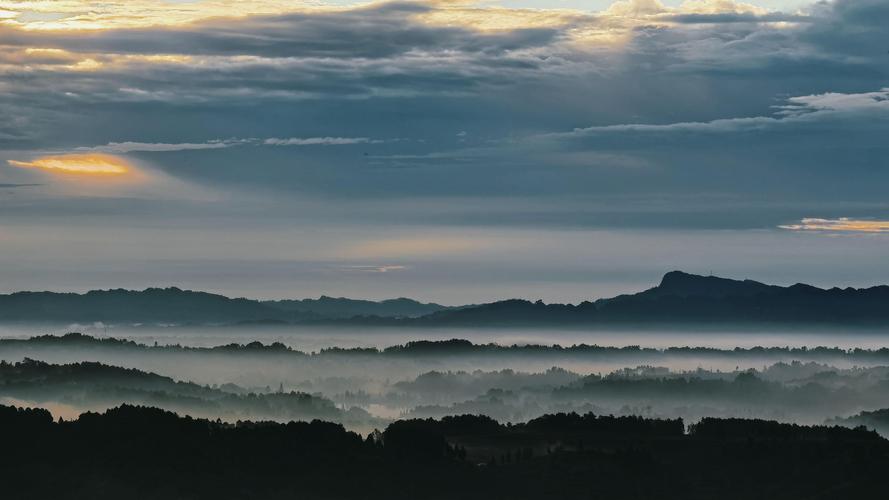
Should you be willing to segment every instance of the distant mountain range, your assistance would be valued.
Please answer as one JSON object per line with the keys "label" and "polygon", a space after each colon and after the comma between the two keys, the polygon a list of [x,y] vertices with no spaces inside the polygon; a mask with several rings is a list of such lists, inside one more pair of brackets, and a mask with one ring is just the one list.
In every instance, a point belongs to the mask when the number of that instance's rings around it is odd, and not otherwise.
{"label": "distant mountain range", "polygon": [[533,324],[537,325],[692,324],[782,324],[786,325],[831,324],[853,326],[889,326],[889,285],[866,288],[835,288],[825,289],[803,284],[786,287],[765,284],[750,280],[734,280],[711,276],[702,276],[674,271],[666,274],[659,285],[642,292],[577,304],[548,304],[514,299],[455,310],[436,312],[418,319],[416,323],[446,325],[490,325]]}
{"label": "distant mountain range", "polygon": [[433,303],[423,303],[407,298],[401,298],[378,301],[360,300],[322,296],[317,299],[263,301],[263,304],[280,310],[332,319],[347,319],[359,316],[372,316],[396,318],[408,318],[424,316],[436,312],[455,308],[445,306]]}
{"label": "distant mountain range", "polygon": [[234,323],[277,324],[334,321],[365,317],[396,319],[411,318],[449,309],[445,306],[420,302],[405,298],[392,299],[379,302],[322,296],[318,299],[263,301],[240,298],[230,298],[222,295],[171,288],[150,288],[140,291],[119,289],[92,291],[83,294],[46,292],[19,292],[0,296],[0,321],[13,322],[51,322],[153,324],[230,324]]}
{"label": "distant mountain range", "polygon": [[577,304],[550,304],[514,299],[485,304],[450,307],[403,298],[376,302],[323,296],[318,299],[261,301],[172,288],[152,288],[141,291],[117,290],[93,291],[83,294],[44,292],[20,292],[0,296],[0,322],[99,322],[120,324],[316,324],[416,326],[507,326],[721,324],[775,324],[790,325],[827,324],[851,326],[889,326],[889,285],[866,288],[823,289],[802,284],[785,287],[673,271],[665,275],[659,285],[641,292]]}

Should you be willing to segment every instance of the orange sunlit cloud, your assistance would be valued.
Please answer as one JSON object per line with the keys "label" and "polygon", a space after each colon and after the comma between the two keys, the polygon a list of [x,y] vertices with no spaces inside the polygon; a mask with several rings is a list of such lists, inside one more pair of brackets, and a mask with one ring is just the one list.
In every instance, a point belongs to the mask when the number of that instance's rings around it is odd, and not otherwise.
{"label": "orange sunlit cloud", "polygon": [[835,232],[862,233],[889,233],[889,220],[878,220],[860,219],[842,218],[834,219],[812,218],[803,218],[799,224],[786,225],[778,226],[781,228],[796,231]]}
{"label": "orange sunlit cloud", "polygon": [[[670,7],[659,0],[614,0],[611,6],[603,10],[548,8],[516,8],[494,5],[476,0],[431,0],[425,3],[432,8],[418,13],[413,19],[435,26],[457,26],[484,31],[571,27],[566,33],[572,41],[612,45],[625,42],[629,34],[640,25],[667,25],[672,14],[766,14],[768,9],[732,0],[686,0],[679,5]],[[42,0],[20,1],[0,0],[0,24],[33,31],[72,30],[94,31],[108,29],[144,28],[155,26],[178,26],[220,18],[233,18],[249,16],[272,16],[299,13],[322,13],[339,12],[365,8],[374,3],[362,0],[343,4],[336,2],[314,2],[287,0],[208,0],[177,2],[174,9],[169,3],[155,0],[132,0],[112,2],[98,2],[83,0]]]}
{"label": "orange sunlit cloud", "polygon": [[29,162],[8,160],[9,164],[16,167],[37,169],[53,173],[80,175],[98,175],[115,176],[128,174],[132,169],[127,161],[119,157],[105,154],[70,154],[66,155],[43,156]]}
{"label": "orange sunlit cloud", "polygon": [[493,240],[483,237],[468,237],[452,235],[443,235],[439,236],[421,236],[399,237],[388,239],[376,239],[361,241],[351,244],[341,250],[339,254],[342,258],[355,259],[414,257],[426,257],[434,255],[450,255],[478,251],[489,248],[494,244]]}

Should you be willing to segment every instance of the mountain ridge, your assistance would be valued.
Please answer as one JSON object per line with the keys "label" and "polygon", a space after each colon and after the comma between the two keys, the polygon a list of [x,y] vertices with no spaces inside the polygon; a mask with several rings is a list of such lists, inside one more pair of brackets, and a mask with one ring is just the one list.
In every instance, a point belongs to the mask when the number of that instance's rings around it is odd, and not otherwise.
{"label": "mountain ridge", "polygon": [[317,299],[290,299],[262,301],[262,303],[279,309],[304,313],[315,313],[333,319],[346,319],[358,316],[402,317],[417,317],[443,310],[455,308],[435,303],[425,303],[404,297],[375,301],[342,297],[333,297],[322,295]]}
{"label": "mountain ridge", "polygon": [[245,298],[230,298],[223,295],[177,288],[147,288],[141,291],[119,289],[95,290],[84,293],[22,292],[0,295],[0,321],[89,322],[176,324],[241,324],[246,325],[315,324],[401,326],[529,326],[703,323],[744,323],[876,325],[889,326],[889,286],[882,285],[866,288],[820,288],[800,283],[786,287],[749,280],[739,280],[672,271],[665,274],[658,284],[640,292],[573,304],[552,304],[521,299],[510,299],[475,305],[447,306],[401,298],[376,301],[322,296],[317,299],[263,301]]}
{"label": "mountain ridge", "polygon": [[796,324],[829,323],[856,325],[889,325],[889,286],[881,285],[867,288],[837,287],[824,289],[800,283],[786,287],[766,284],[751,280],[736,280],[712,276],[703,276],[677,271],[666,272],[659,285],[637,293],[572,304],[548,304],[517,299],[495,302],[458,310],[433,313],[417,320],[421,322],[454,325],[530,323],[541,325],[651,324],[702,323],[763,323]]}

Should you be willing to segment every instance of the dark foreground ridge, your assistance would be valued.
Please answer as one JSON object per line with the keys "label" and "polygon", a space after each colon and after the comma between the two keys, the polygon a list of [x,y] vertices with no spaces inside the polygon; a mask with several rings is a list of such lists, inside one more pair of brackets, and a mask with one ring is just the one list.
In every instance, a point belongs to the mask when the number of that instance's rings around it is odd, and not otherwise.
{"label": "dark foreground ridge", "polygon": [[124,405],[101,414],[86,413],[76,420],[55,423],[48,411],[0,406],[0,435],[5,451],[0,457],[3,494],[11,498],[154,498],[230,499],[253,498],[351,498],[410,499],[587,498],[636,499],[863,498],[883,492],[889,459],[889,443],[871,431],[836,427],[807,427],[759,420],[705,419],[686,430],[682,421],[570,414],[549,415],[518,425],[502,425],[487,417],[465,415],[437,420],[404,420],[364,438],[336,424],[319,421],[282,424],[244,422],[232,424],[182,417],[162,410]]}
{"label": "dark foreground ridge", "polygon": [[0,322],[102,322],[114,324],[163,324],[276,326],[298,324],[359,325],[430,327],[435,326],[599,326],[736,325],[805,326],[817,325],[872,328],[889,327],[889,285],[866,288],[824,289],[802,284],[785,287],[673,271],[665,275],[659,285],[639,293],[573,304],[550,304],[514,299],[485,304],[450,307],[402,299],[377,302],[325,297],[303,300],[260,301],[171,288],[138,291],[120,290],[92,291],[85,294],[41,292],[21,292],[0,296]]}

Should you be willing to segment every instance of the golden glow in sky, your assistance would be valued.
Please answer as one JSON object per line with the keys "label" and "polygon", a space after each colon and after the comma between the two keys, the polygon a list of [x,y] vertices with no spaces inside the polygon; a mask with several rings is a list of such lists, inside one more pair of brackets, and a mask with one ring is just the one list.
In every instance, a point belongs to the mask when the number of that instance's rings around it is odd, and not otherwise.
{"label": "golden glow in sky", "polygon": [[798,224],[779,226],[783,229],[798,231],[839,232],[862,233],[885,233],[889,232],[889,220],[878,220],[862,219],[858,220],[849,218],[828,219],[818,218],[805,218]]}
{"label": "golden glow in sky", "polygon": [[81,175],[123,175],[130,172],[130,167],[126,160],[116,156],[104,154],[69,154],[67,155],[45,156],[37,158],[29,162],[12,160],[7,161],[10,165],[23,168],[33,168],[54,173]]}
{"label": "golden glow in sky", "polygon": [[10,1],[0,0],[0,22],[30,30],[95,30],[121,28],[138,28],[152,26],[180,25],[217,17],[241,17],[251,15],[271,15],[291,12],[334,11],[343,9],[336,6],[320,6],[314,3],[289,0],[212,0],[192,1],[136,0],[97,2],[81,0],[23,1]]}
{"label": "golden glow in sky", "polygon": [[[203,0],[195,1],[131,0],[96,3],[83,0],[21,1],[0,0],[0,23],[28,30],[91,30],[119,29],[182,25],[217,18],[235,18],[251,16],[276,15],[300,12],[310,13],[346,11],[367,6],[377,2],[357,1],[344,4],[287,0]],[[418,13],[417,18],[429,24],[472,28],[480,30],[506,30],[562,26],[592,14],[598,21],[596,31],[622,30],[628,28],[622,20],[641,20],[647,23],[656,22],[658,17],[674,13],[712,14],[717,13],[767,13],[767,9],[739,1],[729,0],[686,0],[676,7],[669,7],[659,0],[615,0],[611,7],[600,11],[555,8],[541,9],[513,8],[471,0],[430,0],[422,4],[435,7],[428,12]],[[571,35],[583,39],[591,38],[592,34],[575,29]],[[639,24],[631,21],[630,26]]]}
{"label": "golden glow in sky", "polygon": [[[562,41],[576,49],[615,49],[627,43],[638,26],[666,26],[672,23],[671,16],[678,14],[710,14],[729,13],[766,14],[768,9],[737,0],[685,0],[678,4],[656,0],[616,0],[604,10],[568,8],[518,8],[477,0],[424,0],[417,3],[428,8],[409,17],[413,20],[430,26],[453,27],[485,32],[509,31],[523,29],[563,29]],[[300,0],[136,0],[101,2],[89,2],[84,0],[24,1],[0,0],[0,25],[26,31],[49,31],[93,34],[99,31],[115,29],[142,29],[152,27],[172,27],[231,19],[304,13],[310,14],[357,11],[385,1],[363,1],[326,3]],[[204,65],[210,62],[209,58],[186,57],[173,54],[155,54],[156,60],[148,60],[149,56],[137,54],[66,54],[62,51],[53,57],[70,59],[69,64],[54,68],[38,58],[23,57],[28,69],[63,70],[83,72],[99,71],[115,65],[148,63],[189,65],[199,58]],[[57,50],[64,47],[31,47],[35,50]],[[239,54],[229,54],[229,62],[238,62]],[[23,64],[17,64],[9,69],[18,71]]]}

